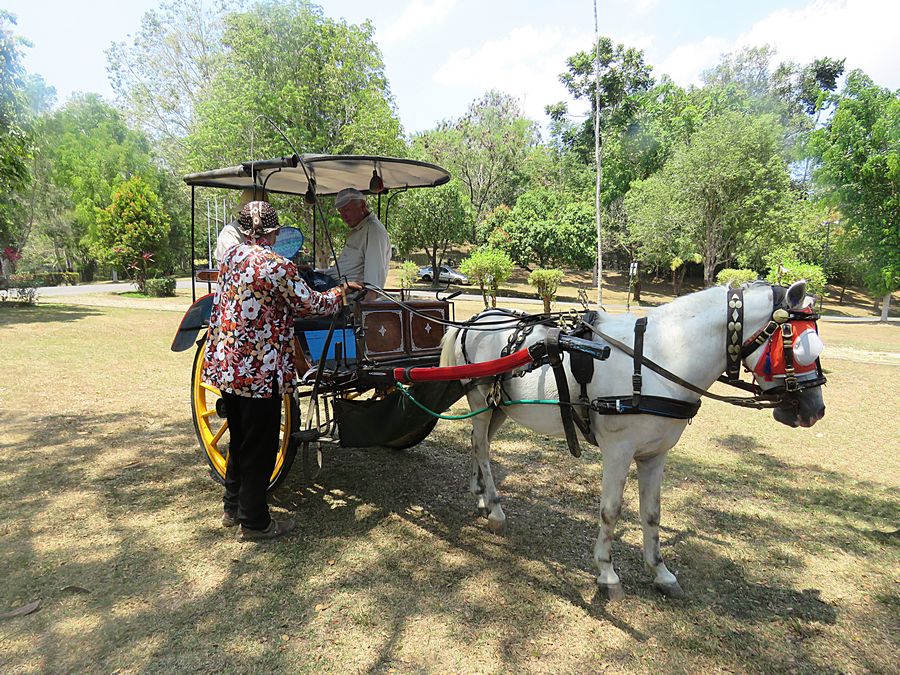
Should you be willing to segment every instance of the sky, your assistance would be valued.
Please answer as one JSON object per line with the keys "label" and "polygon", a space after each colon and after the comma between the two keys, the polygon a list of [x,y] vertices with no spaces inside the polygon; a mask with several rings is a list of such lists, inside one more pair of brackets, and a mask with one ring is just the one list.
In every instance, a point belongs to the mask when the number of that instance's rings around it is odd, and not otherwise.
{"label": "sky", "polygon": [[[492,88],[518,97],[527,116],[545,124],[544,105],[569,99],[559,80],[569,55],[591,48],[594,32],[594,0],[320,0],[326,15],[353,23],[371,20],[401,121],[407,133],[431,129],[440,121],[460,117],[472,102]],[[655,75],[668,74],[680,85],[699,84],[701,72],[717,63],[721,55],[746,46],[769,44],[777,48],[777,59],[804,63],[823,56],[846,58],[846,70],[861,68],[882,86],[900,90],[900,0],[597,0],[599,33],[628,46],[641,48]],[[138,32],[143,13],[160,5],[160,0],[3,0],[2,7],[18,17],[17,33],[33,42],[24,59],[28,72],[41,74],[57,91],[59,103],[77,91],[96,92],[111,100],[114,95],[107,78],[104,50],[114,41],[121,41]],[[569,101],[572,114],[584,113],[585,104]]]}

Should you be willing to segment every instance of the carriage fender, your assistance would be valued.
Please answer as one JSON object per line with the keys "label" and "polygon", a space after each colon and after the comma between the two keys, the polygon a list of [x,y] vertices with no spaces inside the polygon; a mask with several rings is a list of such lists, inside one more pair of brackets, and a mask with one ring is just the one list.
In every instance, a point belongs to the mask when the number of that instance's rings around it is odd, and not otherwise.
{"label": "carriage fender", "polygon": [[182,319],[171,346],[171,351],[180,352],[189,349],[195,345],[198,333],[208,326],[215,294],[211,293],[198,298],[188,309]]}

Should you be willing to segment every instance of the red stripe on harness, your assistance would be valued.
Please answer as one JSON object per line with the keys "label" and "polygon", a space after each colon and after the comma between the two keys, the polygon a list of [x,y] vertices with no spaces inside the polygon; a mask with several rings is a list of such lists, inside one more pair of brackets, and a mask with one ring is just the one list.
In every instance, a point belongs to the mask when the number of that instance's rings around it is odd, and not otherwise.
{"label": "red stripe on harness", "polygon": [[433,381],[443,381],[482,378],[508,372],[532,362],[532,358],[527,347],[505,357],[490,361],[457,366],[443,367],[394,368],[393,374],[395,381],[403,383]]}

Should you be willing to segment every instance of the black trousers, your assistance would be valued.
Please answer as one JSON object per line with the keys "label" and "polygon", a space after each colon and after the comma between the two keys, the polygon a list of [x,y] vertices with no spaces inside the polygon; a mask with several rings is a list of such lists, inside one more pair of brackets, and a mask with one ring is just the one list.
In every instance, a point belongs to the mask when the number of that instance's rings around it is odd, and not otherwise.
{"label": "black trousers", "polygon": [[222,392],[230,435],[229,455],[225,475],[224,510],[236,516],[239,523],[251,529],[266,529],[271,521],[266,499],[267,488],[274,468],[277,453],[282,399],[276,390],[271,398],[254,398],[238,396],[227,392]]}

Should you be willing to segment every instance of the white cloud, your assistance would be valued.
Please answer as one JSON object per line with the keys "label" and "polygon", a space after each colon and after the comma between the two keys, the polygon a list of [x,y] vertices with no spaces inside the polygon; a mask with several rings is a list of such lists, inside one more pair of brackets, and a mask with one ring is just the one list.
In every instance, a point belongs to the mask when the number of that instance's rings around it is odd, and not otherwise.
{"label": "white cloud", "polygon": [[379,31],[378,37],[381,42],[394,42],[410,36],[428,26],[442,22],[458,0],[412,0],[397,20],[390,24],[383,32]]}
{"label": "white cloud", "polygon": [[438,85],[458,87],[472,87],[482,92],[492,88],[520,98],[526,115],[538,121],[545,120],[544,105],[569,98],[568,92],[559,81],[559,75],[565,68],[566,58],[578,51],[590,47],[593,41],[592,33],[575,34],[554,26],[538,28],[529,25],[513,29],[508,35],[498,40],[485,42],[477,49],[462,49],[452,54],[433,76]]}
{"label": "white cloud", "polygon": [[777,10],[755,24],[733,42],[710,36],[700,42],[678,46],[662,63],[658,72],[670,74],[679,85],[697,84],[702,71],[715,65],[722,54],[747,46],[770,44],[777,49],[776,61],[792,60],[802,64],[826,56],[846,59],[846,70],[861,68],[879,84],[891,88],[900,88],[900,72],[897,59],[900,40],[900,3],[874,0],[816,0],[801,8],[793,10]]}

